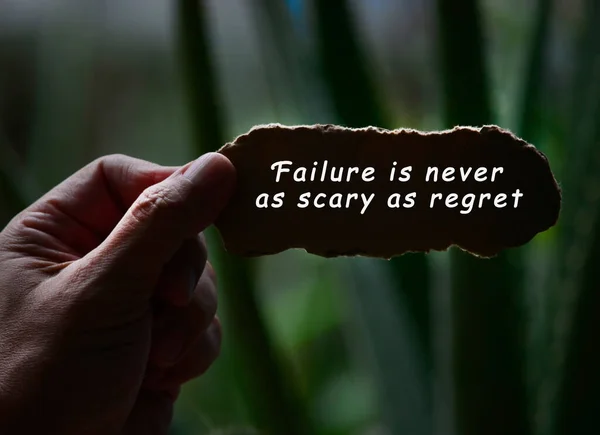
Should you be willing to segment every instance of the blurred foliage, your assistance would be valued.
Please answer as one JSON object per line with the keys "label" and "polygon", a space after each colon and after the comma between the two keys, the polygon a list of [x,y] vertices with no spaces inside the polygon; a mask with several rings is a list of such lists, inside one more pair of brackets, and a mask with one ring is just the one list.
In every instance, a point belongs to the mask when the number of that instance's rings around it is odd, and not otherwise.
{"label": "blurred foliage", "polygon": [[[225,321],[231,328],[234,345],[231,356],[233,371],[238,378],[254,423],[270,433],[300,434],[313,432],[310,428],[310,420],[302,410],[304,403],[295,395],[293,383],[282,374],[283,363],[279,362],[257,303],[253,261],[229,255],[222,248],[217,250],[215,263],[224,287]],[[178,5],[178,25],[180,32],[179,42],[187,93],[194,132],[194,142],[197,146],[199,154],[216,150],[226,141],[225,122],[221,115],[216,78],[213,71],[212,56],[208,48],[204,7],[195,0],[179,0]]]}
{"label": "blurred foliage", "polygon": [[[453,343],[454,357],[455,403],[457,426],[457,433],[466,435],[487,434],[528,434],[532,431],[529,424],[525,381],[523,316],[521,312],[522,282],[522,262],[519,249],[500,253],[495,259],[483,260],[456,249],[452,251],[452,309],[454,321]],[[491,98],[489,74],[483,33],[484,25],[477,0],[437,0],[441,80],[443,92],[445,128],[451,128],[456,125],[484,125],[496,123]],[[462,22],[461,31],[456,31],[456,22]]]}
{"label": "blurred foliage", "polygon": [[492,260],[480,260],[453,249],[446,253],[404,255],[389,262],[369,259],[322,259],[297,250],[250,261],[226,255],[215,232],[210,231],[211,257],[216,264],[221,284],[220,311],[226,337],[221,357],[205,376],[186,385],[178,402],[172,432],[178,435],[310,434],[320,435],[473,434],[582,435],[600,433],[600,388],[597,311],[600,307],[600,179],[600,3],[596,0],[264,0],[234,1],[48,0],[44,2],[0,2],[0,221],[2,225],[46,190],[96,156],[118,151],[168,165],[182,164],[204,152],[214,150],[258,123],[336,123],[357,127],[369,125],[431,129],[496,123],[511,129],[546,153],[563,189],[564,204],[559,225],[522,248],[510,250]]}

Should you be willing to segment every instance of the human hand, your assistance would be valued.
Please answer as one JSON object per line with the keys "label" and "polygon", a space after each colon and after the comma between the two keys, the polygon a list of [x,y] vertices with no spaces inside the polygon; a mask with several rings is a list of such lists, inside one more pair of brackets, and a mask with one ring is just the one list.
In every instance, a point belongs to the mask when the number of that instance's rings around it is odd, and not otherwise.
{"label": "human hand", "polygon": [[223,155],[210,153],[181,168],[169,168],[121,155],[104,157],[83,168],[14,218],[0,234],[0,433],[9,434],[166,434],[172,417],[172,409],[181,384],[203,373],[218,355],[221,334],[216,312],[216,282],[201,232],[214,221],[229,199],[235,184],[235,169]]}

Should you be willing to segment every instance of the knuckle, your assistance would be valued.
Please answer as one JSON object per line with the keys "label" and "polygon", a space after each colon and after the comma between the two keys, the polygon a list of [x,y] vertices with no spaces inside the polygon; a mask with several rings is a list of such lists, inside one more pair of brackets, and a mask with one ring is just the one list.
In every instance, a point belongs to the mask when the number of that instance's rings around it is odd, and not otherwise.
{"label": "knuckle", "polygon": [[143,221],[151,218],[157,215],[163,214],[172,211],[177,211],[185,208],[184,195],[179,191],[169,186],[158,184],[145,189],[142,193],[136,200],[131,208],[131,212],[134,218],[139,221]]}
{"label": "knuckle", "polygon": [[211,280],[216,288],[218,285],[218,277],[216,272],[211,262],[207,260],[205,267],[205,271],[210,280]]}
{"label": "knuckle", "polygon": [[197,288],[194,296],[192,300],[192,307],[195,312],[194,316],[199,322],[203,324],[212,320],[216,313],[218,308],[218,298],[215,286],[210,281],[202,279]]}
{"label": "knuckle", "polygon": [[132,213],[137,220],[144,220],[152,216],[161,210],[168,208],[169,204],[168,193],[162,188],[154,188],[154,187],[145,190],[135,201],[132,208]]}
{"label": "knuckle", "polygon": [[95,168],[101,169],[106,166],[110,166],[115,164],[115,163],[127,161],[131,158],[124,154],[110,154],[99,157],[92,161],[89,165],[90,167]]}
{"label": "knuckle", "polygon": [[110,163],[115,162],[127,161],[131,159],[131,157],[127,155],[120,153],[112,153],[114,154],[109,154],[99,158],[98,160],[102,162],[106,162]]}

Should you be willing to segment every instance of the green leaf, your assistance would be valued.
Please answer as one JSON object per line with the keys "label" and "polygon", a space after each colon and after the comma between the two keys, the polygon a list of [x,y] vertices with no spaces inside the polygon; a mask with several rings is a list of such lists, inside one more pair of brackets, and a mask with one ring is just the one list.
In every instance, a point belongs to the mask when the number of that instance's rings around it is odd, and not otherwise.
{"label": "green leaf", "polygon": [[380,410],[382,423],[389,433],[423,435],[432,433],[433,426],[429,386],[431,382],[423,354],[418,352],[416,326],[407,314],[408,304],[389,302],[395,299],[397,289],[391,272],[385,261],[373,259],[359,258],[339,262],[342,274],[346,278],[345,285],[355,314],[348,319],[348,341],[362,367],[366,368],[373,378],[377,403]]}
{"label": "green leaf", "polygon": [[[524,326],[522,308],[522,260],[506,252],[493,259],[481,260],[455,248],[451,253],[452,277],[453,358],[457,431],[460,435],[528,434],[532,431],[528,413],[528,398],[525,380],[524,342]],[[441,78],[444,100],[445,129],[460,125],[480,126],[493,123],[494,117],[490,94],[481,15],[477,0],[436,0]]]}
{"label": "green leaf", "polygon": [[292,353],[323,335],[339,327],[342,316],[337,298],[339,295],[332,289],[338,284],[330,268],[323,266],[315,270],[305,281],[297,281],[286,288],[270,295],[266,300],[265,313],[267,318],[271,320],[270,330],[274,332],[274,338],[280,347],[286,349],[288,353]]}
{"label": "green leaf", "polygon": [[600,164],[600,82],[597,77],[600,70],[600,47],[597,43],[600,37],[600,5],[594,0],[584,2],[582,32],[579,41],[579,63],[573,79],[574,111],[570,126],[569,135],[572,139],[565,182],[563,190],[564,200],[562,251],[561,308],[557,341],[559,351],[553,355],[561,364],[560,383],[555,395],[555,435],[583,435],[599,432],[598,414],[600,410],[600,401],[597,393],[600,388],[600,351],[597,345],[597,331],[600,326],[598,311],[600,304],[600,276],[597,271],[600,260]]}

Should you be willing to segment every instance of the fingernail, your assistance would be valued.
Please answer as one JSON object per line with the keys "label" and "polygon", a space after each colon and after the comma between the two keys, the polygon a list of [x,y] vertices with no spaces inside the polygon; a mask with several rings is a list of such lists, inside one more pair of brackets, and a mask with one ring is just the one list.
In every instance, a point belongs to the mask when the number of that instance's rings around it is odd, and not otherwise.
{"label": "fingernail", "polygon": [[202,155],[191,163],[188,168],[184,172],[185,176],[191,179],[195,178],[203,169],[211,159],[211,153],[207,153]]}
{"label": "fingernail", "polygon": [[184,173],[185,176],[191,180],[196,182],[201,180],[213,184],[218,184],[218,183],[231,175],[224,169],[226,165],[217,163],[216,162],[224,159],[224,156],[218,154],[218,153],[211,152],[202,155],[192,163]]}

